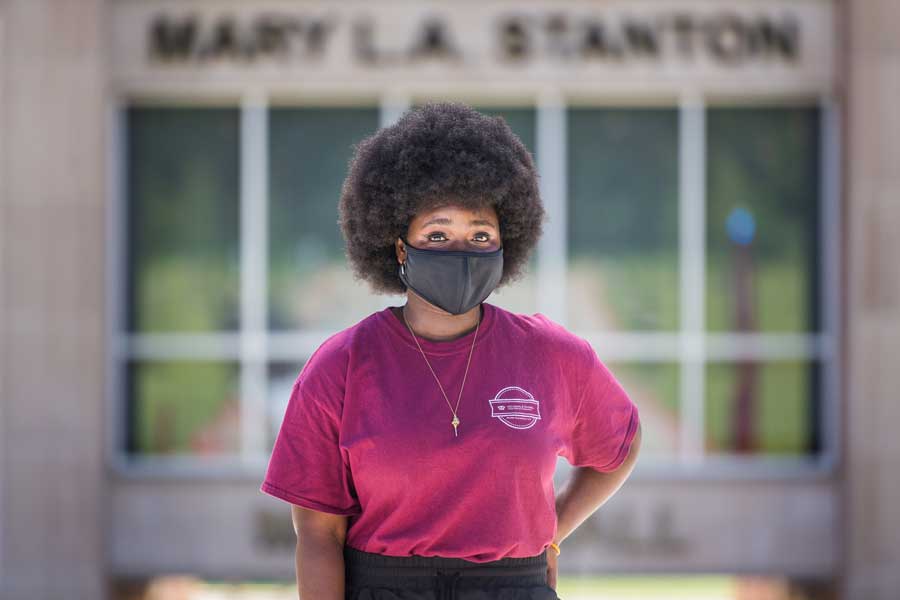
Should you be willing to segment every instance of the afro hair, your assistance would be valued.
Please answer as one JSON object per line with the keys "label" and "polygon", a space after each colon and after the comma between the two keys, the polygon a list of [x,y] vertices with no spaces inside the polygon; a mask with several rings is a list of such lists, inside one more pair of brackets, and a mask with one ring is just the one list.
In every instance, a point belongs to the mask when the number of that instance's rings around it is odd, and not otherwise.
{"label": "afro hair", "polygon": [[339,200],[339,223],[346,245],[346,254],[356,279],[367,280],[375,293],[406,293],[406,288],[398,274],[398,263],[394,244],[397,238],[406,235],[410,222],[420,212],[451,204],[470,209],[493,207],[498,215],[504,261],[503,272],[498,287],[519,279],[540,236],[546,214],[539,194],[538,175],[531,155],[503,118],[488,116],[461,102],[432,102],[407,110],[394,124],[380,129],[356,144]]}

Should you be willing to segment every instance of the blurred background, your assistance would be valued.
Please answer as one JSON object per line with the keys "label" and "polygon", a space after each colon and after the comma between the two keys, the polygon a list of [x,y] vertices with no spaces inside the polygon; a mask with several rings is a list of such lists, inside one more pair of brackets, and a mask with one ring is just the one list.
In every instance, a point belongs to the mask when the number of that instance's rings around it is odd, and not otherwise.
{"label": "blurred background", "polygon": [[[356,142],[426,100],[457,99],[506,120],[536,158],[549,222],[525,280],[487,299],[514,312],[542,312],[590,341],[639,406],[643,421],[643,456],[627,485],[567,539],[560,563],[560,598],[858,600],[900,598],[900,402],[900,201],[900,4],[894,0],[370,1],[182,0],[0,0],[0,540],[0,597],[7,599],[295,599],[294,538],[288,505],[258,491],[295,375],[324,338],[403,298],[373,295],[350,275],[337,222],[337,196]],[[560,457],[557,486],[571,467]]]}

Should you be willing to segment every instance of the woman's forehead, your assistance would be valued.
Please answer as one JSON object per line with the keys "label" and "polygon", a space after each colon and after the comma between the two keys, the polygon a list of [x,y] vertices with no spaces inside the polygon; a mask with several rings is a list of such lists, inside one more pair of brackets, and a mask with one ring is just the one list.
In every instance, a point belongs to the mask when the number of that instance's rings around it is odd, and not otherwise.
{"label": "woman's forehead", "polygon": [[493,225],[497,220],[496,210],[491,206],[475,208],[470,208],[458,205],[446,205],[420,211],[413,219],[413,224],[421,227],[431,224],[439,224],[443,225],[460,224]]}

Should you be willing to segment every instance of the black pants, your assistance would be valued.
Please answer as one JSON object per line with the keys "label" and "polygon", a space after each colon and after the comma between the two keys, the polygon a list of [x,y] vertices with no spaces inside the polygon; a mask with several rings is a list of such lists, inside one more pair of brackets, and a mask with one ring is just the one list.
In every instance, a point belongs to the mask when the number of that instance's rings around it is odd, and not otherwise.
{"label": "black pants", "polygon": [[514,558],[510,557],[484,563],[478,563],[459,558],[412,556],[402,557],[375,554],[344,546],[346,577],[345,600],[561,600],[547,582],[547,563],[545,553],[530,557]]}

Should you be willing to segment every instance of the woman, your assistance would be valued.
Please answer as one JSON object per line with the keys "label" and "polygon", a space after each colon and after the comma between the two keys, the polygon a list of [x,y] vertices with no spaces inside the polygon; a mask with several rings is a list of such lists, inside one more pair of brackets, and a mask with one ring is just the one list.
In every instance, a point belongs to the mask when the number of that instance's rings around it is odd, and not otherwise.
{"label": "woman", "polygon": [[[406,293],[406,304],[382,309],[326,339],[309,358],[295,381],[261,491],[291,503],[297,541],[296,568],[301,597],[319,600],[456,599],[554,600],[560,543],[623,484],[633,467],[641,440],[638,410],[588,342],[541,314],[516,314],[484,301],[493,290],[519,278],[541,233],[544,214],[532,157],[502,119],[488,117],[461,103],[431,103],[406,112],[396,124],[381,129],[358,144],[339,201],[340,223],[352,269],[378,293]],[[552,478],[559,454],[577,467],[564,491],[555,497]]]}

